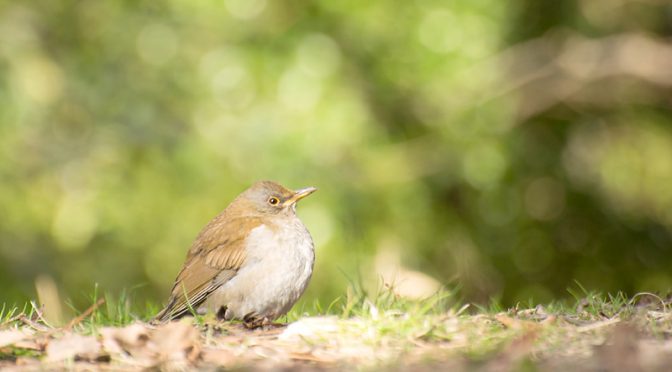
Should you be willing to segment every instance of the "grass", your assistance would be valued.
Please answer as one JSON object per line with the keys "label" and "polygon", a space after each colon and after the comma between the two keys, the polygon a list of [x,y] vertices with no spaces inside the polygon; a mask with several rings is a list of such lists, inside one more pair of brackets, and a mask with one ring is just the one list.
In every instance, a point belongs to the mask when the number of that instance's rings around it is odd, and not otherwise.
{"label": "grass", "polygon": [[[276,363],[280,366],[307,363],[322,367],[342,366],[405,368],[437,364],[457,370],[488,369],[558,369],[591,367],[602,368],[612,362],[626,363],[623,358],[634,359],[651,370],[664,366],[663,361],[671,361],[672,312],[669,299],[650,293],[640,293],[630,297],[622,293],[601,294],[588,291],[581,287],[570,292],[574,299],[533,306],[519,305],[506,309],[496,303],[481,307],[462,303],[454,291],[444,290],[425,300],[409,300],[396,295],[393,288],[382,287],[374,293],[369,293],[352,284],[344,295],[326,304],[315,302],[312,307],[293,309],[284,320],[291,324],[284,328],[249,331],[237,323],[221,323],[208,316],[196,316],[186,323],[179,322],[172,328],[165,326],[153,327],[145,323],[160,309],[150,304],[138,309],[128,291],[116,296],[108,294],[100,295],[96,289],[90,298],[92,306],[68,324],[56,327],[46,322],[39,308],[33,302],[20,307],[0,305],[0,367],[22,360],[27,363],[41,363],[52,359],[50,345],[73,335],[90,336],[87,342],[119,343],[128,355],[119,357],[103,347],[96,355],[108,355],[101,361],[81,352],[70,355],[68,363],[128,363],[163,363],[167,361],[156,348],[149,354],[138,351],[171,338],[171,345],[191,345],[175,355],[189,355],[185,350],[199,350],[198,358],[182,361],[191,366],[213,365],[226,367]],[[33,343],[2,345],[3,331],[24,330]],[[144,335],[142,346],[120,343],[132,330]],[[264,349],[270,357],[259,358],[259,347]]]}

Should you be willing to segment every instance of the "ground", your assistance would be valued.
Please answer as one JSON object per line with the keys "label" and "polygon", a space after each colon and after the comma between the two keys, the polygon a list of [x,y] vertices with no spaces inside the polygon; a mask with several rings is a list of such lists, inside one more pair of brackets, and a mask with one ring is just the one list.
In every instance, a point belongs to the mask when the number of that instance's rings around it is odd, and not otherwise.
{"label": "ground", "polygon": [[247,369],[430,370],[439,368],[454,371],[569,370],[606,371],[667,370],[672,361],[672,313],[669,299],[642,292],[633,297],[586,294],[574,303],[516,307],[504,310],[496,307],[482,308],[454,302],[447,293],[422,301],[401,300],[390,293],[371,298],[349,294],[344,300],[323,311],[317,305],[314,312],[331,315],[291,315],[287,324],[248,330],[242,324],[222,322],[206,317],[186,318],[166,324],[151,324],[123,310],[124,306],[109,306],[112,300],[98,299],[91,307],[63,326],[51,326],[34,304],[23,310],[3,308],[0,314],[0,370],[58,369],[87,370],[140,370],[150,368],[164,370],[235,368]]}

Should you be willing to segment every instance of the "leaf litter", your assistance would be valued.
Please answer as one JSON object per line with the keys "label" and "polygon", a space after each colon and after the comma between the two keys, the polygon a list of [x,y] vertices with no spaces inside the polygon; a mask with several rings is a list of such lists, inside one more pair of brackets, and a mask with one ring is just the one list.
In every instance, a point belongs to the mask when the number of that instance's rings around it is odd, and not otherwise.
{"label": "leaf litter", "polygon": [[338,370],[360,369],[425,370],[436,369],[498,371],[517,370],[532,367],[544,370],[581,370],[665,371],[672,362],[672,319],[668,301],[632,301],[622,303],[619,308],[610,302],[592,299],[573,309],[537,306],[532,308],[515,308],[504,311],[475,310],[470,314],[463,310],[448,310],[442,313],[415,313],[410,309],[386,309],[372,303],[364,310],[344,316],[306,316],[283,326],[272,326],[251,330],[238,323],[221,322],[205,318],[187,318],[159,325],[137,321],[128,325],[89,327],[83,324],[95,309],[58,328],[46,324],[39,315],[16,316],[0,324],[0,370],[63,370],[171,370],[234,368],[272,369],[291,368]]}

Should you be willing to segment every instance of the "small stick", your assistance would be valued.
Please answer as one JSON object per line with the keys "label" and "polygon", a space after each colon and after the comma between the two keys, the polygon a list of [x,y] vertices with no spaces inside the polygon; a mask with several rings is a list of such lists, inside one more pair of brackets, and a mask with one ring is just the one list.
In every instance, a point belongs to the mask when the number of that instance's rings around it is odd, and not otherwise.
{"label": "small stick", "polygon": [[[54,328],[44,317],[41,310],[40,309],[34,301],[30,301],[30,303],[38,318],[44,324],[49,328],[53,329]],[[29,320],[33,321],[33,318]]]}
{"label": "small stick", "polygon": [[80,315],[70,321],[64,328],[64,330],[69,330],[92,314],[96,309],[105,303],[105,298],[101,297],[96,303],[92,305]]}
{"label": "small stick", "polygon": [[8,325],[14,322],[21,320],[21,317],[26,315],[22,314],[18,314],[8,319],[2,323],[0,323],[0,328],[2,328],[6,325]]}
{"label": "small stick", "polygon": [[53,328],[50,328],[34,321],[28,317],[24,314],[20,314],[19,320],[23,323],[40,332],[44,332],[48,334],[52,331],[53,331]]}

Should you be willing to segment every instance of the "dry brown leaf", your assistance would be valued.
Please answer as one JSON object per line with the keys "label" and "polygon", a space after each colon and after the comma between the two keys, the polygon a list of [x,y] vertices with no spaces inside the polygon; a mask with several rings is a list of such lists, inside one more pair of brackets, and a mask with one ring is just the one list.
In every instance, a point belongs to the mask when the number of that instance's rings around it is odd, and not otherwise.
{"label": "dry brown leaf", "polygon": [[12,345],[29,337],[28,333],[22,330],[7,330],[3,331],[0,331],[0,347],[8,346]]}
{"label": "dry brown leaf", "polygon": [[160,356],[161,361],[187,361],[191,363],[195,362],[200,354],[200,333],[191,323],[190,319],[188,318],[183,321],[167,323],[153,331],[151,335],[151,341],[155,344]]}
{"label": "dry brown leaf", "polygon": [[104,349],[111,354],[125,359],[129,362],[148,367],[163,365],[169,369],[183,369],[196,362],[200,355],[200,333],[188,320],[176,322],[171,322],[152,329],[142,324],[136,323],[123,328],[104,328],[100,331]]}
{"label": "dry brown leaf", "polygon": [[30,339],[25,339],[14,343],[13,346],[19,349],[24,349],[37,351],[41,351],[45,350],[46,346],[49,342],[48,339],[43,337],[44,338]]}
{"label": "dry brown leaf", "polygon": [[328,337],[338,333],[340,329],[338,319],[334,317],[314,317],[312,318],[305,318],[292,323],[279,335],[279,339],[285,341],[299,340],[305,338],[313,339],[314,338]]}
{"label": "dry brown leaf", "polygon": [[219,367],[224,367],[228,368],[241,364],[241,361],[239,357],[229,350],[224,349],[220,348],[204,348],[201,353],[201,358],[204,363],[212,365]]}
{"label": "dry brown leaf", "polygon": [[144,325],[136,323],[122,328],[105,327],[101,329],[100,332],[102,339],[103,348],[108,352],[114,354],[121,354],[125,352],[132,355],[139,349],[144,348],[144,347],[149,339],[148,330]]}
{"label": "dry brown leaf", "polygon": [[83,336],[75,334],[66,334],[65,336],[59,339],[52,340],[47,346],[46,350],[47,354],[47,361],[54,362],[74,358],[91,361],[103,356],[103,352],[97,340],[91,336]]}

